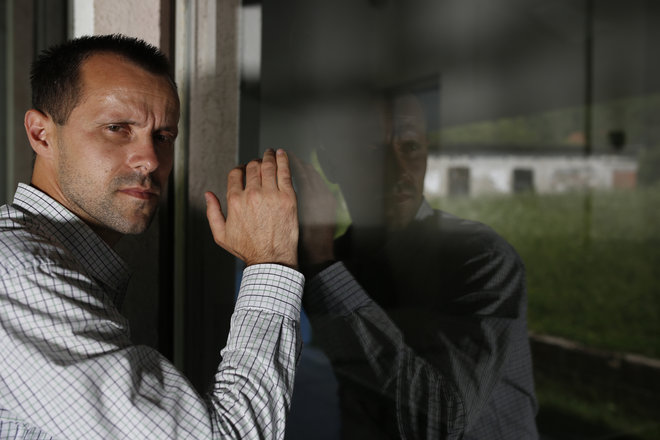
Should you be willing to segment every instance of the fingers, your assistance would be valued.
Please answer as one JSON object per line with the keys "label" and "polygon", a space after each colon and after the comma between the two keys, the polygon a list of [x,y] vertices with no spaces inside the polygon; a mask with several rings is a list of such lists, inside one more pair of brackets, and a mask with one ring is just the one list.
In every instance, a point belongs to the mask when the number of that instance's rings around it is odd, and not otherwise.
{"label": "fingers", "polygon": [[293,169],[293,170],[296,175],[296,179],[299,173],[300,174],[304,173],[304,164],[302,160],[296,155],[292,153],[288,155],[289,157],[290,165]]}
{"label": "fingers", "polygon": [[281,191],[293,191],[293,188],[291,174],[288,157],[286,153],[283,149],[278,149],[276,154],[277,172],[277,182],[278,186]]}
{"label": "fingers", "polygon": [[252,160],[247,164],[245,168],[246,172],[245,184],[245,188],[260,188],[262,185],[261,170],[261,166],[260,161],[256,160]]}
{"label": "fingers", "polygon": [[291,153],[290,159],[293,170],[298,186],[298,190],[300,191],[301,197],[306,197],[311,193],[313,193],[313,179],[317,173],[313,166],[305,162]]}
{"label": "fingers", "polygon": [[[273,149],[268,149],[261,160],[254,160],[248,163],[245,168],[246,176],[245,188],[252,187],[256,188],[261,187],[286,191],[293,190],[292,180],[288,157],[284,149],[279,149],[276,153]],[[232,188],[228,187],[228,191]],[[238,190],[238,185],[235,186]]]}
{"label": "fingers", "polygon": [[227,180],[227,194],[236,193],[240,193],[243,189],[243,178],[245,167],[240,166],[231,170],[229,174]]}
{"label": "fingers", "polygon": [[[292,188],[291,174],[286,153],[281,149],[276,153],[273,149],[269,149],[264,152],[263,159],[257,159],[250,161],[247,165],[235,167],[228,175],[228,180],[227,193],[237,193],[242,191],[247,188],[258,188],[262,187],[270,189],[285,189]],[[243,175],[245,175],[245,185],[243,185]]]}
{"label": "fingers", "polygon": [[222,246],[225,241],[226,229],[226,223],[219,200],[212,192],[206,192],[205,197],[207,209],[206,212],[207,217],[215,242]]}
{"label": "fingers", "polygon": [[278,166],[276,162],[275,154],[274,150],[269,149],[264,152],[264,155],[261,164],[261,183],[264,188],[273,189],[278,189],[277,175],[278,171]]}
{"label": "fingers", "polygon": [[[231,253],[244,261],[247,265],[270,262],[293,267],[297,267],[297,252],[299,232],[296,195],[292,186],[287,155],[281,150],[276,153],[271,149],[264,153],[263,159],[250,162],[244,168],[238,167],[229,172],[227,187],[227,215],[223,215],[222,209],[216,196],[210,192],[205,193],[207,208],[207,217],[216,243]],[[245,174],[245,186],[242,182]]]}
{"label": "fingers", "polygon": [[268,149],[264,153],[263,159],[259,160],[259,159],[249,162],[246,167],[246,188],[257,188],[262,187],[270,189],[277,189],[278,184],[277,179],[278,166],[275,159],[275,153],[272,149]]}
{"label": "fingers", "polygon": [[299,184],[300,191],[311,191],[313,192],[320,187],[325,188],[327,187],[319,171],[316,170],[312,164],[305,162],[291,153],[290,158],[294,173]]}

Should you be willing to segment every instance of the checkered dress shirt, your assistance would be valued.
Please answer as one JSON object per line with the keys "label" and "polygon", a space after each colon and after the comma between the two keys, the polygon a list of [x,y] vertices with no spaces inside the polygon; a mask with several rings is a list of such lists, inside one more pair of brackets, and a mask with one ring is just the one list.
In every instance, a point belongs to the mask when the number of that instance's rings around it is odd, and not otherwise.
{"label": "checkered dress shirt", "polygon": [[305,308],[313,326],[315,340],[331,360],[338,381],[344,438],[367,440],[393,439],[538,440],[535,421],[536,403],[526,319],[526,291],[523,265],[515,250],[491,229],[481,224],[461,219],[440,211],[434,211],[424,202],[414,222],[398,235],[393,235],[381,251],[352,262],[350,254],[342,260],[327,267],[308,282],[305,295]]}
{"label": "checkered dress shirt", "polygon": [[304,279],[298,272],[279,265],[254,265],[245,270],[231,325],[230,334],[209,395],[202,398],[169,361],[152,348],[132,345],[127,322],[119,310],[129,275],[124,263],[87,225],[48,196],[34,188],[20,184],[12,204],[0,207],[0,433],[0,439],[139,439],[282,438],[293,385],[294,372],[301,345],[299,334],[300,304]]}

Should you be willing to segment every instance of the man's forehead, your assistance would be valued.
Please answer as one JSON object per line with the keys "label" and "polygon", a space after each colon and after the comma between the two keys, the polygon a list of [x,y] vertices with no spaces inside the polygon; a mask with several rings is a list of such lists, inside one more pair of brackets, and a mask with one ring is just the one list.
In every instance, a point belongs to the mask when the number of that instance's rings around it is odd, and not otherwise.
{"label": "man's forehead", "polygon": [[418,99],[412,95],[402,95],[390,100],[381,100],[377,105],[379,117],[378,126],[384,136],[388,139],[392,137],[407,136],[421,136],[425,134],[426,130],[426,119],[424,111]]}
{"label": "man's forehead", "polygon": [[[114,98],[118,95],[112,92],[122,92],[119,96],[123,96],[125,100],[140,100],[146,97],[156,97],[167,102],[165,110],[178,120],[179,110],[179,99],[175,89],[168,77],[152,73],[117,53],[105,53],[94,54],[84,61],[80,68],[80,76],[81,98],[79,102],[83,102],[95,95],[110,102],[108,94]],[[115,99],[115,104],[120,103]]]}
{"label": "man's forehead", "polygon": [[403,95],[395,99],[392,104],[394,117],[397,120],[421,123],[423,124],[425,120],[425,112],[418,98],[413,95]]}
{"label": "man's forehead", "polygon": [[92,55],[83,61],[80,68],[82,86],[106,87],[117,86],[135,86],[139,85],[148,86],[149,89],[165,89],[172,94],[172,97],[178,99],[175,87],[167,76],[153,73],[120,54],[109,52],[101,52]]}

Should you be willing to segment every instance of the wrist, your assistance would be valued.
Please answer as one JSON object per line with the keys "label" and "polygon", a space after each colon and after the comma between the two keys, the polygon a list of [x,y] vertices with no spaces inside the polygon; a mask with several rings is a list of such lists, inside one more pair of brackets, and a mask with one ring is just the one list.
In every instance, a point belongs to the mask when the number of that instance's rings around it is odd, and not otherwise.
{"label": "wrist", "polygon": [[333,259],[328,259],[323,261],[313,263],[301,264],[300,270],[306,278],[306,279],[310,279],[330,266],[337,262]]}

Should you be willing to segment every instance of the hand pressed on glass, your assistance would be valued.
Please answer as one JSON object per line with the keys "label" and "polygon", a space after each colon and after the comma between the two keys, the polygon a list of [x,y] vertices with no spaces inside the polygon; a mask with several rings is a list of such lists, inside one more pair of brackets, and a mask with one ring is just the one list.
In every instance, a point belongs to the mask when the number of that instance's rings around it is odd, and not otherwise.
{"label": "hand pressed on glass", "polygon": [[227,213],[225,217],[217,197],[211,192],[206,192],[207,217],[216,243],[232,254],[245,262],[248,266],[261,263],[276,263],[296,268],[298,264],[297,250],[298,236],[297,199],[292,184],[288,158],[284,150],[279,149],[276,154],[273,150],[266,151],[261,161],[253,160],[244,167],[236,167],[228,174],[227,197]]}
{"label": "hand pressed on glass", "polygon": [[301,253],[300,260],[301,268],[322,264],[334,260],[334,235],[336,227],[336,212],[337,202],[334,196],[325,183],[320,175],[311,164],[304,162],[293,154],[291,160],[299,190],[299,209],[301,228]]}

